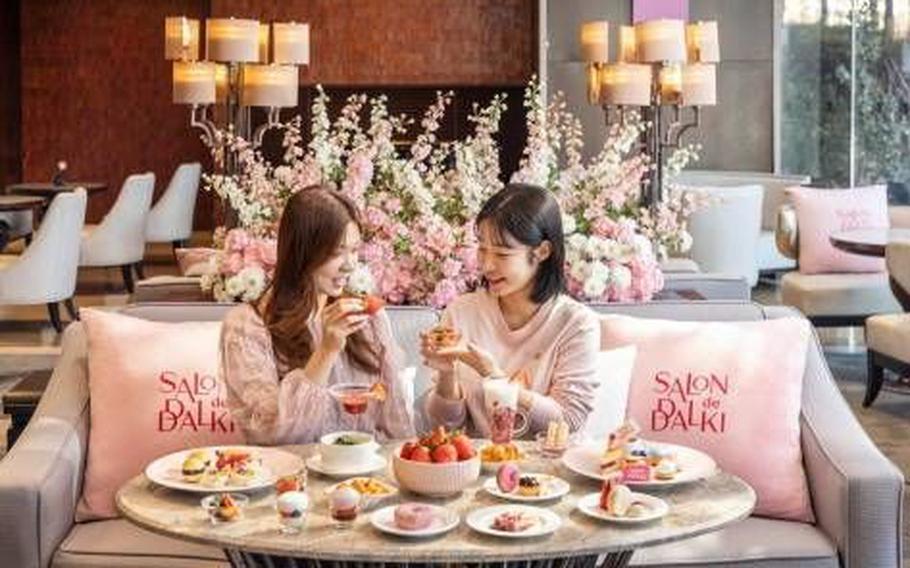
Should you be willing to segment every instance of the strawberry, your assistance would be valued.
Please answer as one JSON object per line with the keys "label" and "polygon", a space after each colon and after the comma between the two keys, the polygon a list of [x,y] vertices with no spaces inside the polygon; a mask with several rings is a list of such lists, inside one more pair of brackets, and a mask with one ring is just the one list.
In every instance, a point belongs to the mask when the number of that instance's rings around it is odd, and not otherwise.
{"label": "strawberry", "polygon": [[400,453],[400,457],[405,460],[409,459],[413,452],[418,446],[415,442],[406,442],[402,447]]}
{"label": "strawberry", "polygon": [[438,446],[432,451],[432,459],[434,463],[444,463],[453,462],[458,460],[458,452],[455,446],[450,443],[445,443]]}
{"label": "strawberry", "polygon": [[383,299],[379,297],[371,295],[368,295],[363,298],[364,304],[364,313],[371,316],[374,315],[384,307],[385,303]]}
{"label": "strawberry", "polygon": [[466,435],[459,433],[451,438],[450,443],[456,448],[458,459],[460,462],[474,457],[475,452],[470,440]]}
{"label": "strawberry", "polygon": [[444,426],[438,426],[430,435],[421,440],[422,444],[431,448],[444,444],[448,442],[448,435]]}
{"label": "strawberry", "polygon": [[412,451],[409,458],[412,461],[420,462],[424,462],[428,463],[432,461],[431,456],[430,450],[426,447],[422,446],[416,446]]}

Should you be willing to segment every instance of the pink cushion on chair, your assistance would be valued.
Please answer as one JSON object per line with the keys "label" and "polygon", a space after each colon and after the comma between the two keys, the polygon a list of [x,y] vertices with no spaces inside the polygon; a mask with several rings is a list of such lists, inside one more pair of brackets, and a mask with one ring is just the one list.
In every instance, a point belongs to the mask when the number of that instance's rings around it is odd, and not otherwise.
{"label": "pink cushion on chair", "polygon": [[834,233],[856,229],[889,227],[886,186],[872,186],[849,189],[817,189],[801,187],[788,189],[797,213],[799,248],[799,271],[806,274],[841,272],[881,272],[886,269],[883,259],[848,253],[835,248],[828,239]]}
{"label": "pink cushion on chair", "polygon": [[175,254],[181,276],[202,276],[215,271],[210,266],[210,260],[219,252],[218,249],[198,247],[196,248],[179,248],[175,250]]}
{"label": "pink cushion on chair", "polygon": [[751,322],[688,322],[642,319],[623,316],[606,316],[602,323],[602,349],[612,349],[631,344],[638,348],[631,385],[627,414],[642,427],[642,438],[694,447],[712,455],[720,468],[742,478],[754,488],[758,498],[755,513],[764,516],[812,523],[813,516],[805,473],[803,469],[800,440],[800,415],[802,386],[808,349],[809,323],[800,317]]}
{"label": "pink cushion on chair", "polygon": [[232,423],[226,404],[226,395],[218,374],[220,322],[196,322],[170,323],[154,322],[99,310],[83,309],[80,314],[87,334],[90,401],[90,427],[87,463],[82,495],[76,513],[78,521],[117,516],[114,497],[120,486],[143,470],[150,461],[172,452],[191,447],[238,443],[243,439]]}

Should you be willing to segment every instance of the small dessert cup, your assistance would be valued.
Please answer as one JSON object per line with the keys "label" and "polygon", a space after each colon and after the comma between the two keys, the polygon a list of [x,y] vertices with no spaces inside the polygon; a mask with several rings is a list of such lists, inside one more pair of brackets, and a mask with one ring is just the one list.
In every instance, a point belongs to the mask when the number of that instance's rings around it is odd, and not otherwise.
{"label": "small dessert cup", "polygon": [[562,456],[571,445],[572,437],[567,438],[563,444],[553,443],[548,439],[547,432],[541,431],[535,437],[537,450],[544,458],[553,459],[561,458]]}
{"label": "small dessert cup", "polygon": [[243,494],[237,493],[217,493],[203,498],[200,503],[202,507],[207,513],[212,524],[217,524],[236,521],[242,518],[244,510],[249,502],[249,497]]}
{"label": "small dessert cup", "polygon": [[328,498],[329,510],[330,516],[334,522],[334,526],[339,529],[346,529],[352,527],[361,509],[362,501],[362,497],[360,493],[351,487],[344,486],[340,486],[329,494]]}
{"label": "small dessert cup", "polygon": [[300,533],[306,522],[306,518],[309,506],[309,500],[307,494],[301,491],[286,491],[278,496],[276,500],[276,509],[281,527],[280,532],[287,535],[292,535]]}

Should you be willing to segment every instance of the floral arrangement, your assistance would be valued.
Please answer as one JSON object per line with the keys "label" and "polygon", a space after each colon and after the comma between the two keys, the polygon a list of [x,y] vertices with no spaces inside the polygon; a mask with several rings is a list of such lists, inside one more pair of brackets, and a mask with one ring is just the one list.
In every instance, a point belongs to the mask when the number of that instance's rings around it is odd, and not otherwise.
{"label": "floral arrangement", "polygon": [[[420,119],[420,133],[406,151],[396,149],[393,139],[412,124],[408,117],[390,115],[385,97],[350,96],[334,121],[328,114],[328,96],[318,87],[306,145],[300,116],[284,124],[283,157],[274,165],[246,141],[228,132],[219,132],[211,149],[218,165],[231,155],[237,173],[205,175],[206,188],[216,193],[235,211],[237,228],[215,237],[221,252],[212,260],[212,273],[202,281],[218,300],[253,301],[263,293],[273,268],[278,217],[287,199],[300,189],[318,183],[333,187],[354,201],[363,213],[362,283],[365,272],[371,276],[373,291],[390,303],[442,306],[479,283],[473,220],[486,199],[502,188],[497,135],[505,105],[504,96],[496,96],[486,107],[475,106],[469,118],[474,130],[465,140],[441,141],[437,138],[440,123],[452,101],[452,93],[441,93]],[[551,189],[564,208],[570,292],[580,298],[599,301],[648,300],[664,285],[657,258],[670,250],[684,250],[691,239],[685,231],[685,221],[695,204],[682,193],[674,194],[654,213],[639,206],[641,181],[650,172],[650,162],[636,147],[639,135],[647,126],[635,116],[611,130],[602,150],[586,164],[582,158],[580,122],[567,111],[561,95],[546,105],[536,81],[532,81],[525,94],[529,136],[520,167],[511,180],[537,184]],[[667,168],[679,169],[696,154],[690,147],[676,154]]]}

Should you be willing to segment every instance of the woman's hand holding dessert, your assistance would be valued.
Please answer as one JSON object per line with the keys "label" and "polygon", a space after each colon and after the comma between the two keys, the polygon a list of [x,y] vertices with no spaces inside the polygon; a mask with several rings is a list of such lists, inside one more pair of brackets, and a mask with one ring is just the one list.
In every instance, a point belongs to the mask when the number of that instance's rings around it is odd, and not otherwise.
{"label": "woman's hand holding dessert", "polygon": [[366,314],[363,300],[352,298],[342,298],[327,305],[322,312],[322,323],[323,333],[322,346],[329,352],[339,353],[345,348],[347,337],[366,326],[370,316]]}

